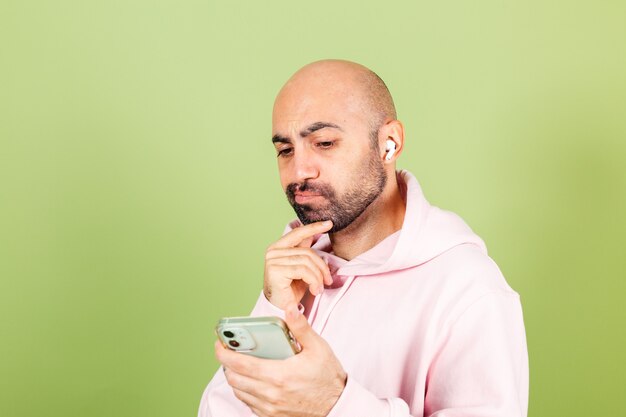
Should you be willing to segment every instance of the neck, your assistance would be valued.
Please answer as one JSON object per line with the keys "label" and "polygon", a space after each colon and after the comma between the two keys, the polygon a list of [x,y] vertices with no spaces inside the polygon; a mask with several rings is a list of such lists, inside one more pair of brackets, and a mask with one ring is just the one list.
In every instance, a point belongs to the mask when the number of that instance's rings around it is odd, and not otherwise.
{"label": "neck", "polygon": [[353,222],[343,230],[329,235],[332,245],[334,254],[346,260],[350,260],[372,248],[390,235],[401,229],[405,213],[405,202],[400,191],[395,172],[388,176],[389,180],[381,195]]}

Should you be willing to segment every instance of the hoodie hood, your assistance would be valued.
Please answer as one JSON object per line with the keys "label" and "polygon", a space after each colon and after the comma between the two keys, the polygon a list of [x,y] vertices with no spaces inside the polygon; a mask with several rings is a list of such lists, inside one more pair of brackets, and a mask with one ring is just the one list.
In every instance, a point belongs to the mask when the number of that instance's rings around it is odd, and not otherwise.
{"label": "hoodie hood", "polygon": [[[328,234],[316,236],[312,248],[328,263],[333,275],[354,276],[376,275],[417,266],[427,262],[453,247],[463,244],[474,244],[486,254],[487,250],[484,243],[458,215],[431,205],[425,198],[417,180],[410,172],[403,170],[397,172],[396,176],[400,188],[406,201],[406,212],[401,230],[393,234],[369,250],[349,261],[339,258],[332,253],[332,247]],[[389,239],[395,239],[395,245],[388,256],[381,256],[382,251],[388,251]],[[301,224],[298,220],[294,220],[286,227],[285,234]]]}

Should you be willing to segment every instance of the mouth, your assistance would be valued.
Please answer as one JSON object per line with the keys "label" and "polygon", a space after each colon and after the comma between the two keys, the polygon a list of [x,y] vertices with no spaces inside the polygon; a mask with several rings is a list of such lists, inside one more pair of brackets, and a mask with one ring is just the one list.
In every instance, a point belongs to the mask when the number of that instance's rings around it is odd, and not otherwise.
{"label": "mouth", "polygon": [[315,201],[317,199],[324,198],[321,194],[313,192],[309,192],[303,191],[305,192],[296,192],[295,195],[295,202],[299,204],[308,204]]}

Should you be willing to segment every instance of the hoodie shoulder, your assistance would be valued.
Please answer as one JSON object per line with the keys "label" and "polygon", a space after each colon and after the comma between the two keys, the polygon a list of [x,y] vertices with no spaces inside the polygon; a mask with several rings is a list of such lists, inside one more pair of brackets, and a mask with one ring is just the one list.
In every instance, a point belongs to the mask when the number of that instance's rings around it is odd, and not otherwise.
{"label": "hoodie shoulder", "polygon": [[418,266],[413,269],[416,279],[415,284],[423,291],[427,291],[429,298],[434,304],[433,308],[437,311],[441,321],[438,321],[442,328],[446,328],[453,323],[471,307],[481,300],[495,297],[508,305],[519,304],[519,295],[509,286],[497,265],[478,245],[465,243],[455,246],[442,253],[425,264]]}
{"label": "hoodie shoulder", "polygon": [[432,261],[442,269],[442,278],[453,281],[458,288],[472,287],[474,291],[481,292],[490,292],[499,291],[515,293],[513,289],[509,286],[497,264],[491,259],[481,247],[470,243],[455,246],[444,252]]}

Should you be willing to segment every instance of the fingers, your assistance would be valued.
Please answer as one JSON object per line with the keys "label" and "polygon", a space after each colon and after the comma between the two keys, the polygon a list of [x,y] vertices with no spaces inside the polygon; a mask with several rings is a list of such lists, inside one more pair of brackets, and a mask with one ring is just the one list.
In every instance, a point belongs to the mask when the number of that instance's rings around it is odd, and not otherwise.
{"label": "fingers", "polygon": [[291,304],[285,311],[285,322],[297,341],[306,349],[307,345],[311,349],[320,337],[312,328],[305,317],[300,312],[295,304]]}
{"label": "fingers", "polygon": [[314,295],[319,295],[323,290],[323,277],[320,271],[315,268],[311,268],[307,265],[294,263],[285,265],[274,262],[269,262],[266,266],[268,273],[275,277],[281,277],[281,279],[274,281],[274,287],[273,291],[290,289],[293,281],[302,281],[307,284],[310,292]]}
{"label": "fingers", "polygon": [[283,368],[279,360],[264,359],[231,350],[222,346],[218,340],[215,345],[215,355],[217,359],[225,368],[225,376],[238,379],[232,381],[239,383],[238,387],[249,392],[253,392],[252,388],[258,387],[258,384],[265,384],[269,383],[276,384],[281,384],[285,377]]}
{"label": "fingers", "polygon": [[263,359],[257,358],[253,356],[233,351],[224,347],[218,340],[215,345],[215,354],[216,358],[226,369],[230,369],[238,374],[251,378],[255,376],[259,375],[262,365]]}
{"label": "fingers", "polygon": [[270,249],[266,254],[266,260],[267,264],[293,265],[300,264],[306,265],[315,272],[319,272],[320,277],[320,281],[327,285],[331,285],[333,281],[328,266],[321,257],[316,254],[313,250],[302,248],[291,248],[287,249]]}
{"label": "fingers", "polygon": [[324,290],[324,284],[331,285],[333,281],[328,267],[322,259],[310,248],[314,236],[329,230],[333,226],[331,221],[318,222],[296,228],[268,247],[265,258],[264,293],[267,299],[277,307],[283,308],[292,301],[300,301],[308,289],[311,294],[318,295]]}
{"label": "fingers", "polygon": [[236,373],[233,369],[225,368],[224,373],[226,379],[229,385],[235,389],[242,391],[249,394],[254,394],[259,391],[262,392],[263,390],[262,388],[267,385],[264,381],[257,380],[241,374]]}
{"label": "fingers", "polygon": [[259,417],[273,417],[279,415],[283,416],[287,415],[276,407],[283,403],[285,398],[286,393],[273,384],[250,379],[227,370],[225,373],[228,384],[231,386],[236,397],[247,405]]}
{"label": "fingers", "polygon": [[332,221],[328,220],[329,221],[317,222],[295,228],[280,239],[270,246],[270,249],[279,248],[290,248],[298,246],[304,241],[314,236],[314,235],[324,233],[332,228]]}
{"label": "fingers", "polygon": [[261,409],[264,404],[260,399],[244,391],[234,388],[233,387],[233,392],[236,397],[243,402],[253,411],[255,416],[261,417],[265,417],[269,414],[265,414]]}
{"label": "fingers", "polygon": [[245,376],[238,374],[230,369],[224,368],[224,374],[227,382],[231,387],[236,398],[244,402],[258,417],[273,416],[262,410],[267,404],[265,400],[261,397],[263,393],[270,389],[264,381],[255,380]]}
{"label": "fingers", "polygon": [[256,397],[262,397],[264,392],[267,393],[271,384],[266,381],[253,378],[238,373],[231,369],[226,368],[224,371],[224,375],[228,384],[235,389],[255,396]]}

